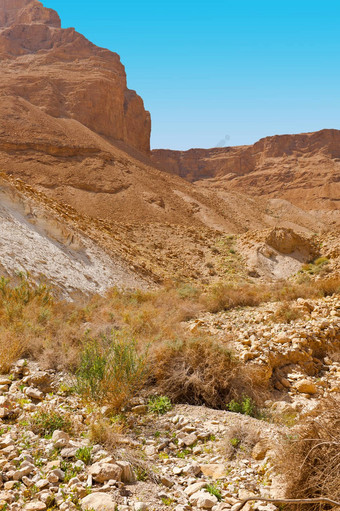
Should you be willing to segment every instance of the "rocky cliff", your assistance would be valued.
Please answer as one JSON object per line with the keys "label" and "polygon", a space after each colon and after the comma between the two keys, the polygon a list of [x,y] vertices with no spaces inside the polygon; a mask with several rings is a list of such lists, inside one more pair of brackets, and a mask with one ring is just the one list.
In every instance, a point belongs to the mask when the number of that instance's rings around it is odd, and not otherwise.
{"label": "rocky cliff", "polygon": [[267,137],[250,146],[244,146],[208,149],[193,149],[186,151],[156,150],[152,152],[153,161],[166,171],[179,175],[190,181],[199,181],[201,186],[229,190],[239,190],[252,195],[258,195],[288,200],[305,209],[317,209],[338,210],[340,193],[340,130],[323,130],[318,132],[295,135],[287,135]]}
{"label": "rocky cliff", "polygon": [[[151,123],[149,112],[145,111],[142,99],[133,91],[127,88],[125,71],[118,55],[107,50],[97,47],[72,28],[62,29],[59,16],[54,10],[45,8],[38,0],[0,0],[0,101],[2,105],[12,99],[20,98],[36,106],[44,113],[54,118],[75,119],[93,131],[111,140],[120,140],[144,153],[149,151]],[[1,139],[6,134],[15,141],[15,132],[7,130],[7,122],[15,120],[20,133],[21,115],[25,113],[25,106],[14,113],[8,105],[6,115],[2,119]]]}

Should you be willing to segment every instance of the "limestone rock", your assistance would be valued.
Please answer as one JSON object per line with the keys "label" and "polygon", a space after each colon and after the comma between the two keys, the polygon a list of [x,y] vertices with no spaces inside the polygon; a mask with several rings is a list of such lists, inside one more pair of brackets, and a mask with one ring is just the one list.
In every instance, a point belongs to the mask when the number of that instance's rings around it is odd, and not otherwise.
{"label": "limestone rock", "polygon": [[97,492],[89,495],[82,499],[82,507],[84,510],[99,511],[116,511],[116,503],[111,496],[105,493],[101,492]]}
{"label": "limestone rock", "polygon": [[116,465],[122,469],[121,477],[121,481],[127,484],[132,484],[136,481],[136,477],[133,470],[131,463],[123,461],[116,461]]}
{"label": "limestone rock", "polygon": [[194,483],[190,485],[184,490],[185,492],[189,497],[195,493],[199,492],[201,490],[207,486],[207,483],[203,481],[201,482]]}
{"label": "limestone rock", "polygon": [[31,502],[25,505],[24,510],[27,511],[45,511],[47,508],[46,504],[40,501],[35,501],[37,502]]}
{"label": "limestone rock", "polygon": [[41,401],[44,399],[44,393],[39,390],[31,387],[27,387],[25,390],[25,394],[30,398],[34,400]]}
{"label": "limestone rock", "polygon": [[54,442],[56,448],[63,448],[68,447],[70,443],[70,439],[69,435],[65,432],[60,430],[55,430],[53,433],[52,438],[52,442]]}
{"label": "limestone rock", "polygon": [[216,497],[203,490],[202,490],[191,495],[189,500],[192,505],[197,507],[201,509],[210,509],[215,505],[216,505],[218,501]]}
{"label": "limestone rock", "polygon": [[202,472],[205,476],[210,477],[214,479],[221,479],[226,477],[226,468],[224,464],[204,464],[200,467]]}
{"label": "limestone rock", "polygon": [[316,394],[317,392],[317,388],[315,384],[311,381],[306,379],[300,381],[295,384],[295,388],[296,388],[298,392],[302,393],[311,394]]}
{"label": "limestone rock", "polygon": [[92,465],[89,470],[90,474],[96,482],[103,483],[112,479],[112,480],[121,481],[123,470],[121,467],[116,464],[112,463],[106,463],[101,461]]}

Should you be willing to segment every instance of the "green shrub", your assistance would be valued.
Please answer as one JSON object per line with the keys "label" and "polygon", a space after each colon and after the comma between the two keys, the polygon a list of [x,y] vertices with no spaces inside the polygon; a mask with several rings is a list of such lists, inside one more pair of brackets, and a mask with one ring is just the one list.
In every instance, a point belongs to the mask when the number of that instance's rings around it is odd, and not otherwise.
{"label": "green shrub", "polygon": [[222,500],[222,495],[219,489],[213,484],[208,484],[205,489],[206,491],[212,495],[213,495],[217,498],[219,502]]}
{"label": "green shrub", "polygon": [[162,415],[171,410],[172,406],[171,400],[166,396],[154,396],[149,399],[148,404],[149,411]]}
{"label": "green shrub", "polygon": [[177,292],[180,298],[185,299],[194,299],[198,297],[200,293],[200,290],[192,284],[190,283],[186,283],[178,287]]}
{"label": "green shrub", "polygon": [[31,420],[31,427],[33,432],[42,436],[51,436],[53,432],[57,430],[70,431],[71,427],[71,422],[68,418],[61,414],[53,410],[48,409],[40,410],[34,414]]}
{"label": "green shrub", "polygon": [[82,447],[77,450],[75,455],[76,459],[83,461],[86,465],[89,465],[91,461],[92,451],[92,447]]}
{"label": "green shrub", "polygon": [[81,354],[79,367],[76,373],[75,390],[86,399],[92,399],[100,403],[109,406],[111,410],[119,411],[140,388],[143,384],[147,376],[147,354],[138,355],[135,341],[129,341],[113,336],[109,337],[103,336],[99,339],[92,339],[87,341]]}
{"label": "green shrub", "polygon": [[230,411],[235,413],[239,413],[253,417],[255,417],[258,415],[257,410],[257,408],[254,402],[251,398],[247,396],[243,396],[242,401],[239,401],[233,400],[228,403],[227,408]]}
{"label": "green shrub", "polygon": [[138,466],[134,468],[134,469],[136,476],[137,481],[141,481],[144,482],[148,480],[148,471],[143,468]]}
{"label": "green shrub", "polygon": [[72,478],[77,477],[77,475],[83,470],[81,469],[83,468],[74,466],[73,464],[69,462],[63,461],[61,464],[61,470],[65,473],[64,482],[64,483],[68,483]]}

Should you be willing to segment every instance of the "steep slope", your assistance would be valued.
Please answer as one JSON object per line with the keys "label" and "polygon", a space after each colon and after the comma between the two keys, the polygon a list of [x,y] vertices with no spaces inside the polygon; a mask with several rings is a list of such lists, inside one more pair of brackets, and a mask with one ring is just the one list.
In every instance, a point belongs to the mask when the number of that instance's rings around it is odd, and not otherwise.
{"label": "steep slope", "polygon": [[325,224],[319,219],[287,204],[283,205],[255,199],[233,191],[201,189],[176,176],[172,176],[151,166],[151,162],[146,157],[122,143],[114,143],[98,135],[75,119],[55,118],[21,97],[0,97],[0,116],[2,120],[0,131],[0,168],[5,172],[21,179],[53,198],[74,207],[79,213],[103,220],[145,224],[153,223],[186,225],[194,227],[204,226],[222,231],[235,233],[250,229],[258,229],[278,225],[315,231],[325,229]]}
{"label": "steep slope", "polygon": [[117,253],[105,251],[98,243],[95,237],[91,237],[79,228],[70,214],[65,210],[62,214],[53,203],[49,203],[40,195],[30,188],[25,188],[19,181],[14,182],[4,176],[0,176],[0,244],[1,254],[0,263],[1,275],[13,276],[18,272],[29,272],[33,278],[38,280],[42,278],[60,290],[63,296],[69,298],[79,293],[85,294],[102,293],[109,287],[146,287],[151,280],[143,277],[133,268]]}
{"label": "steep slope", "polygon": [[190,181],[200,181],[199,186],[232,191],[236,190],[253,195],[287,200],[306,210],[317,210],[340,211],[340,130],[324,130],[319,132],[296,135],[287,135],[268,137],[260,140],[252,146],[244,146],[209,149],[193,149],[185,151],[156,150],[152,152],[152,160],[166,171],[183,177]]}

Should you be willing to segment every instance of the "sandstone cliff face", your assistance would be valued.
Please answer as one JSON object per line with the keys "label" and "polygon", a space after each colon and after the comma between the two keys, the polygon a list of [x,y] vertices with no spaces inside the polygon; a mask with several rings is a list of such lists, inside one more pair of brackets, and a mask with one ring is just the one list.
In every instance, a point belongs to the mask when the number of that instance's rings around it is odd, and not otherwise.
{"label": "sandstone cliff face", "polygon": [[[37,0],[0,0],[0,103],[7,102],[9,97],[22,98],[52,117],[75,119],[93,131],[112,140],[119,140],[143,152],[149,152],[151,124],[150,115],[144,108],[142,99],[133,91],[127,89],[125,71],[118,55],[107,50],[95,46],[72,28],[62,30],[58,14],[51,9],[47,9]],[[11,112],[7,116],[1,124],[6,129],[6,122],[11,118]],[[16,112],[18,127],[21,121]],[[5,129],[12,139],[14,134]]]}
{"label": "sandstone cliff face", "polygon": [[230,190],[239,190],[246,193],[288,200],[305,209],[316,209],[339,210],[340,184],[340,130],[323,130],[319,132],[296,135],[287,135],[267,137],[250,146],[203,149],[193,149],[185,151],[156,150],[152,152],[152,160],[166,171],[179,175],[190,181],[197,181],[200,187]]}

